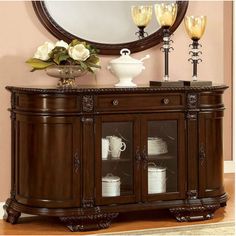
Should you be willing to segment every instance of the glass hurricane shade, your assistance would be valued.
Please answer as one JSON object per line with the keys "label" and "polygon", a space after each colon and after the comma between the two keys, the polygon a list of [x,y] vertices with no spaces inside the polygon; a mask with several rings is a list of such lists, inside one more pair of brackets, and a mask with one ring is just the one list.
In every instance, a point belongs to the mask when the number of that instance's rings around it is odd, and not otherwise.
{"label": "glass hurricane shade", "polygon": [[148,25],[152,18],[152,6],[132,6],[131,8],[131,12],[132,18],[136,26],[141,27],[146,27]]}
{"label": "glass hurricane shade", "polygon": [[206,26],[207,17],[205,16],[196,16],[198,17],[192,16],[186,16],[184,20],[185,26],[185,30],[186,28],[187,33],[192,40],[199,40],[202,36],[204,33]]}
{"label": "glass hurricane shade", "polygon": [[164,4],[166,3],[161,3],[159,4],[155,4],[155,13],[158,24],[162,27],[171,27],[174,23],[176,19],[177,13],[177,5],[176,3]]}

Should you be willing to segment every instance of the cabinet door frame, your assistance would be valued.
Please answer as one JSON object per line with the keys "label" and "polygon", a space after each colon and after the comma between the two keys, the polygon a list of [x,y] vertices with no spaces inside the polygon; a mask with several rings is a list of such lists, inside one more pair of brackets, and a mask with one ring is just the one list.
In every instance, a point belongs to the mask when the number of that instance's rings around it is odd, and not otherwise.
{"label": "cabinet door frame", "polygon": [[155,113],[143,115],[141,119],[141,147],[143,148],[143,152],[147,157],[148,149],[147,151],[148,128],[148,121],[162,121],[177,120],[178,146],[177,144],[178,160],[178,181],[177,185],[178,191],[174,192],[170,192],[154,194],[148,194],[148,169],[146,164],[144,158],[142,164],[142,200],[145,202],[149,201],[164,200],[185,199],[186,197],[187,184],[186,180],[187,175],[186,170],[187,170],[186,165],[186,150],[185,145],[186,135],[185,128],[186,130],[185,123],[185,117],[184,113],[180,112],[170,113],[172,112],[167,112],[163,113]]}
{"label": "cabinet door frame", "polygon": [[[139,202],[141,198],[141,185],[140,180],[141,172],[141,160],[137,160],[137,155],[139,155],[140,145],[140,121],[138,115],[122,114],[118,114],[114,115],[100,115],[95,117],[95,166],[95,179],[96,205],[116,204],[131,203]],[[102,127],[102,122],[132,122],[133,124],[133,182],[133,194],[124,196],[114,197],[102,197],[102,166],[101,149]]]}
{"label": "cabinet door frame", "polygon": [[[198,168],[199,172],[199,197],[212,197],[221,195],[225,193],[223,182],[223,120],[223,109],[218,111],[210,111],[200,112],[199,115],[199,150]],[[218,126],[215,122],[219,122]]]}
{"label": "cabinet door frame", "polygon": [[[16,148],[17,152],[15,154],[16,166],[18,166],[15,171],[16,195],[16,200],[20,203],[38,207],[54,208],[58,207],[62,208],[73,207],[80,207],[81,201],[81,164],[80,166],[81,160],[80,135],[81,131],[80,118],[73,116],[40,116],[42,115],[36,116],[17,114],[16,117],[16,127],[15,131],[16,143]],[[72,139],[71,162],[71,169],[72,181],[71,186],[72,191],[70,199],[63,199],[59,200],[35,198],[26,197],[19,195],[19,174],[20,148],[21,148],[19,144],[20,140],[20,122],[32,125],[42,124],[50,126],[50,125],[63,124],[70,124],[72,127]],[[58,173],[58,176],[62,176],[63,179],[63,173]],[[51,170],[45,168],[45,173]],[[68,159],[68,156],[64,157]],[[32,131],[30,131],[32,134],[33,135]],[[55,147],[60,148],[61,147]]]}

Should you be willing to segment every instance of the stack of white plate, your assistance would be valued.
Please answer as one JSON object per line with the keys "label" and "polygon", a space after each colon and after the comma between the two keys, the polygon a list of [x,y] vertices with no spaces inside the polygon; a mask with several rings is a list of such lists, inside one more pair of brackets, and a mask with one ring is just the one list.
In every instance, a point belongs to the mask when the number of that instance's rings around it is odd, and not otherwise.
{"label": "stack of white plate", "polygon": [[158,137],[148,137],[148,155],[158,155],[163,154],[168,152],[167,145],[165,141]]}

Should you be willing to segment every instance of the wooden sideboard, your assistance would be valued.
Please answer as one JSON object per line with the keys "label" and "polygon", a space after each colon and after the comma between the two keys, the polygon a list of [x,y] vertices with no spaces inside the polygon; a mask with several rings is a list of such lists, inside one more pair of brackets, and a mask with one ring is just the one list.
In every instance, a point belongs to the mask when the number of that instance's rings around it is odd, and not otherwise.
{"label": "wooden sideboard", "polygon": [[[178,221],[205,220],[211,218],[215,210],[226,205],[227,197],[223,184],[223,145],[222,141],[224,105],[222,99],[223,93],[227,86],[223,86],[161,88],[157,87],[115,88],[110,87],[94,88],[82,87],[74,89],[7,87],[11,94],[11,131],[12,135],[11,178],[11,193],[4,206],[5,212],[5,221],[15,224],[22,213],[37,215],[58,217],[73,231],[82,231],[99,229],[108,227],[113,219],[121,212],[167,208]],[[116,158],[110,153],[106,158],[102,158],[102,140],[111,136],[119,137],[126,145],[126,149]],[[103,178],[108,174],[119,177],[120,181],[120,192],[114,196],[108,196],[103,193]],[[151,193],[151,189],[155,187],[149,178],[150,165],[156,170],[161,170],[165,181],[155,181],[159,189]]]}

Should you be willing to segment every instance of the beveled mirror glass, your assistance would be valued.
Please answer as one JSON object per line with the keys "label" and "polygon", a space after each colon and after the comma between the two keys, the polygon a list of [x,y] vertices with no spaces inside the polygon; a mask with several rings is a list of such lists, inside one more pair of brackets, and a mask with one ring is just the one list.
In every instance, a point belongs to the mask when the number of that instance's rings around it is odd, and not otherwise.
{"label": "beveled mirror glass", "polygon": [[[135,34],[138,30],[132,19],[131,10],[131,6],[152,5],[160,1],[53,1],[47,0],[45,1],[33,1],[34,10],[42,23],[53,35],[68,42],[75,38],[81,39],[90,43],[97,47],[100,51],[100,54],[119,54],[120,49],[125,47],[130,49],[132,53],[152,47],[162,41],[161,30],[156,20],[154,11],[149,25],[145,29],[149,36],[139,40]],[[178,7],[178,15],[175,23],[170,30],[172,32],[178,27],[182,20],[187,9],[188,3],[187,1],[177,1]]]}

